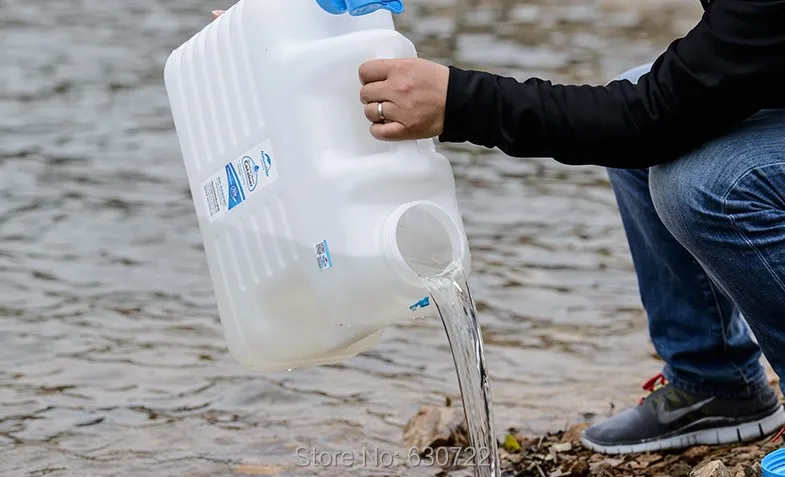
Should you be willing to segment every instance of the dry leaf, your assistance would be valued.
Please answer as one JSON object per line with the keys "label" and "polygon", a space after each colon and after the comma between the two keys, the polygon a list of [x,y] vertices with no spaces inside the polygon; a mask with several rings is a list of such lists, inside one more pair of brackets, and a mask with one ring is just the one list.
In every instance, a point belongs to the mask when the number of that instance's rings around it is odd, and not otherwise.
{"label": "dry leaf", "polygon": [[284,471],[283,467],[276,465],[262,465],[244,464],[236,465],[233,471],[236,473],[248,475],[274,476],[279,474]]}
{"label": "dry leaf", "polygon": [[662,460],[662,456],[657,454],[643,454],[636,457],[635,461],[639,463],[643,468],[650,466]]}
{"label": "dry leaf", "polygon": [[568,442],[564,443],[560,443],[554,444],[552,445],[552,449],[557,452],[568,452],[572,450],[572,444]]}
{"label": "dry leaf", "polygon": [[574,477],[582,477],[588,475],[590,470],[589,464],[584,460],[579,460],[572,464],[569,470],[570,475]]}
{"label": "dry leaf", "polygon": [[581,433],[591,425],[588,423],[582,423],[571,426],[562,436],[561,439],[562,442],[569,442],[577,444],[580,442]]}
{"label": "dry leaf", "polygon": [[505,450],[509,452],[513,452],[520,451],[521,447],[517,440],[513,435],[506,435],[502,446]]}
{"label": "dry leaf", "polygon": [[449,445],[454,441],[456,432],[464,421],[463,414],[456,408],[450,407],[422,406],[418,412],[404,427],[404,441],[408,447],[426,450]]}

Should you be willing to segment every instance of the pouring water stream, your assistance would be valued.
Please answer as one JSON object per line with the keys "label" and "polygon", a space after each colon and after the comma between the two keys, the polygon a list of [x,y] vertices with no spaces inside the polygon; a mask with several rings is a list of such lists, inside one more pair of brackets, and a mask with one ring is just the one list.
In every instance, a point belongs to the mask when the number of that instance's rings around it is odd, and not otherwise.
{"label": "pouring water stream", "polygon": [[450,344],[456,369],[471,445],[469,452],[474,457],[475,477],[499,477],[500,473],[497,444],[493,418],[491,393],[481,332],[477,319],[476,308],[461,263],[455,261],[441,273],[436,275],[421,276],[439,313]]}

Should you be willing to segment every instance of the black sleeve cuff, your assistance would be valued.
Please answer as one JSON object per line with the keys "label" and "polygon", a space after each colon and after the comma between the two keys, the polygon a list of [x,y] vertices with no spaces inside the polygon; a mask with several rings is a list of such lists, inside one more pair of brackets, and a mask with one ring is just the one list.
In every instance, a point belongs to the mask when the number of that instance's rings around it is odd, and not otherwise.
{"label": "black sleeve cuff", "polygon": [[487,82],[492,82],[492,75],[484,72],[463,70],[456,67],[450,66],[443,132],[438,138],[440,142],[471,142],[478,145],[486,145],[490,147],[493,128],[494,90]]}

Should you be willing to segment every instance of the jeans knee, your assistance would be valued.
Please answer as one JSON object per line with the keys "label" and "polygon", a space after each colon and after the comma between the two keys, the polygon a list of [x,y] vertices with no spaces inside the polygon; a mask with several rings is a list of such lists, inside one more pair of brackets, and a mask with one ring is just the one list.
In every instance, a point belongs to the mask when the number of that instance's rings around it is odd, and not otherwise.
{"label": "jeans knee", "polygon": [[724,196],[731,184],[718,177],[713,167],[712,157],[715,152],[710,149],[703,149],[687,155],[673,162],[650,168],[649,184],[652,201],[661,220],[674,237],[686,247],[693,245],[699,245],[703,236],[723,222],[723,204]]}

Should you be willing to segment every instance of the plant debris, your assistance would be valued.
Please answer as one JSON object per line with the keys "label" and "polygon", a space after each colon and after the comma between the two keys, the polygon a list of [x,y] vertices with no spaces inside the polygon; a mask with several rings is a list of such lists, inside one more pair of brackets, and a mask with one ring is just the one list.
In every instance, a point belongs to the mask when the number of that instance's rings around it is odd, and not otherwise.
{"label": "plant debris", "polygon": [[[502,475],[506,477],[656,477],[761,477],[760,459],[782,444],[770,442],[770,437],[756,442],[721,446],[698,446],[680,451],[670,451],[617,456],[598,454],[584,448],[580,442],[581,431],[589,425],[585,423],[572,426],[564,430],[537,437],[527,437],[513,428],[509,429],[499,446]],[[432,407],[422,408],[419,414],[407,424],[407,445],[415,442],[424,448],[457,445],[468,446],[465,422],[456,425],[454,410],[447,411]],[[421,423],[425,423],[425,429],[416,430]],[[451,429],[451,435],[445,434],[445,428]]]}
{"label": "plant debris", "polygon": [[430,406],[422,406],[418,412],[404,427],[404,439],[409,447],[419,449],[458,446],[464,446],[468,444],[467,434],[465,432],[465,422],[461,408]]}
{"label": "plant debris", "polygon": [[[580,442],[581,432],[588,426],[588,422],[567,427],[561,431],[537,437],[528,437],[511,427],[499,445],[501,468],[503,477],[736,477],[762,477],[760,461],[766,454],[780,447],[782,441],[773,442],[770,437],[755,442],[718,446],[698,446],[679,451],[668,451],[617,456],[598,454],[584,448]],[[469,439],[461,408],[454,407],[448,398],[445,407],[425,406],[405,426],[405,442],[411,447],[435,449],[439,447],[469,448]],[[781,402],[785,400],[779,388],[779,379],[770,367],[765,366],[770,385],[774,387]]]}

